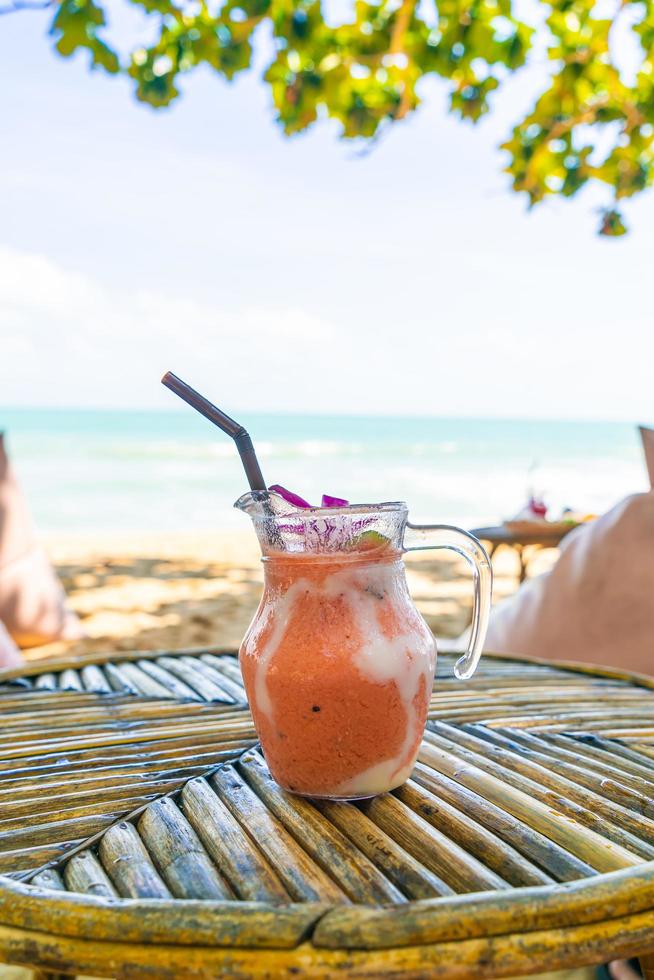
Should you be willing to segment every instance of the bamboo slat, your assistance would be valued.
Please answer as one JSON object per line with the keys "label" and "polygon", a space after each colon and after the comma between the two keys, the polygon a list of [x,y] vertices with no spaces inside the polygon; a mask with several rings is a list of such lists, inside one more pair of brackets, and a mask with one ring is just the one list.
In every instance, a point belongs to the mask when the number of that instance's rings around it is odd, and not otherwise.
{"label": "bamboo slat", "polygon": [[95,664],[89,664],[82,667],[80,671],[80,675],[83,683],[84,689],[88,691],[104,694],[110,693],[112,689],[108,679],[102,671]]}
{"label": "bamboo slat", "polygon": [[[573,746],[570,739],[554,734],[537,736],[531,732],[512,730],[498,730],[497,735],[504,735],[534,753],[533,758],[542,760],[543,765],[551,766],[555,771],[558,761],[574,766],[573,772],[577,773],[581,766],[581,776],[587,778],[585,771],[589,771],[612,784],[617,781],[636,793],[644,796],[647,803],[654,793],[654,771],[649,772],[640,766],[640,772],[635,772],[633,765],[630,770],[627,764],[621,764],[614,757],[610,759],[602,758],[602,754],[587,747]],[[591,788],[596,786],[595,780],[583,783]],[[583,777],[578,780],[583,782]]]}
{"label": "bamboo slat", "polygon": [[28,689],[0,689],[0,874],[23,872],[59,855],[65,849],[111,825],[114,821],[144,803],[166,793],[227,758],[233,758],[254,741],[254,732],[247,713],[203,702],[182,703],[169,699],[146,701],[120,693],[99,695],[83,689],[38,688]]}
{"label": "bamboo slat", "polygon": [[128,693],[134,695],[138,695],[140,691],[125,673],[120,665],[109,663],[104,665],[103,671],[107,678],[112,690],[123,693]]}
{"label": "bamboo slat", "polygon": [[358,808],[343,802],[325,801],[315,801],[315,806],[373,862],[381,869],[388,879],[394,883],[408,898],[420,900],[442,895],[453,894],[452,890],[446,882],[427,868],[374,823]]}
{"label": "bamboo slat", "polygon": [[208,853],[229,882],[235,894],[243,900],[270,902],[281,902],[289,900],[289,895],[253,841],[205,780],[200,778],[190,780],[183,788],[181,794],[181,805],[184,813],[202,841]]}
{"label": "bamboo slat", "polygon": [[336,879],[341,887],[352,901],[363,903],[403,902],[405,897],[360,850],[313,806],[306,800],[283,792],[274,782],[262,758],[257,752],[251,751],[242,756],[238,766],[240,772],[262,801],[302,847],[325,872]]}
{"label": "bamboo slat", "polygon": [[553,881],[552,877],[523,856],[509,844],[485,828],[469,814],[464,814],[437,796],[410,780],[396,792],[397,798],[433,827],[447,834],[449,838],[494,871],[505,881],[514,886],[547,884]]}
{"label": "bamboo slat", "polygon": [[66,891],[66,886],[62,877],[56,869],[52,868],[46,868],[32,878],[32,882],[39,887],[47,890],[62,891]]}
{"label": "bamboo slat", "polygon": [[116,897],[118,893],[98,860],[91,850],[85,850],[71,858],[65,865],[63,876],[66,889],[70,891],[110,898]]}
{"label": "bamboo slat", "polygon": [[164,798],[148,806],[138,821],[137,830],[150,855],[171,892],[175,897],[219,900],[233,898],[233,893],[205,851],[195,831],[170,798]]}
{"label": "bamboo slat", "polygon": [[[521,730],[503,729],[486,730],[481,726],[465,725],[464,729],[477,736],[486,739],[492,744],[505,747],[514,752],[518,748],[522,757],[596,793],[618,804],[650,818],[654,815],[652,800],[654,786],[628,777],[622,777],[617,770],[610,771],[609,766],[598,773],[595,767],[584,762],[580,755],[566,754],[543,750],[542,739]],[[642,829],[647,833],[647,824]],[[651,828],[654,835],[654,821]]]}
{"label": "bamboo slat", "polygon": [[59,686],[61,690],[73,690],[82,691],[84,688],[80,674],[75,670],[71,668],[66,668],[61,674],[59,680]]}
{"label": "bamboo slat", "polygon": [[224,769],[211,778],[210,783],[222,801],[249,835],[252,841],[262,852],[293,899],[297,901],[324,902],[338,903],[347,901],[346,895],[331,878],[299,845],[236,771]]}
{"label": "bamboo slat", "polygon": [[238,662],[235,657],[223,655],[219,657],[213,654],[202,654],[199,659],[203,662],[217,669],[225,675],[233,680],[236,684],[244,692],[243,682]]}
{"label": "bamboo slat", "polygon": [[57,686],[57,681],[55,675],[50,672],[46,672],[35,679],[35,687],[38,689],[54,690]]}
{"label": "bamboo slat", "polygon": [[166,898],[171,894],[154,866],[140,837],[133,825],[127,821],[112,826],[102,837],[98,846],[98,855],[104,870],[113,883],[119,894],[125,897]]}
{"label": "bamboo slat", "polygon": [[[468,747],[470,743],[466,732],[458,731],[455,740],[427,731],[425,738],[426,746],[420,756],[430,753],[428,764],[450,776],[456,765],[455,760],[469,763],[485,786],[484,795],[495,802],[495,798],[507,800],[512,799],[517,807],[521,820],[527,813],[535,819],[542,817],[549,827],[548,814],[555,813],[567,821],[579,846],[586,837],[594,854],[601,838],[607,848],[610,842],[623,851],[649,858],[654,858],[654,847],[643,837],[622,826],[623,822],[637,827],[642,834],[642,820],[607,804],[593,793],[580,791],[571,783],[570,790],[575,799],[560,791],[562,780],[546,771],[536,768],[520,757],[495,748],[482,741],[474,750]],[[574,824],[586,828],[593,836],[589,837]],[[596,870],[613,870],[607,866]],[[544,832],[540,826],[528,824]],[[528,771],[532,776],[524,775],[522,771]],[[491,797],[491,785],[496,787]]]}
{"label": "bamboo slat", "polygon": [[646,760],[634,761],[626,756],[622,756],[617,752],[618,747],[615,742],[608,742],[595,737],[592,744],[587,738],[579,739],[574,739],[566,735],[553,734],[543,737],[546,744],[559,747],[585,759],[589,765],[591,760],[600,765],[603,770],[618,772],[623,775],[635,775],[645,779],[649,784],[654,784],[654,765],[650,768],[642,764]]}
{"label": "bamboo slat", "polygon": [[[443,747],[428,734],[419,757],[422,762],[481,792],[487,799],[506,810],[529,826],[553,840],[599,871],[608,871],[640,863],[641,859],[636,851],[632,851],[582,824],[569,815],[571,808],[564,805],[556,809],[535,796],[540,787],[536,784],[524,783],[525,789],[516,789],[507,767],[492,768],[484,764],[484,759],[456,746],[453,754],[448,743]],[[481,767],[463,762],[471,756],[482,763]],[[553,797],[558,805],[560,798]]]}
{"label": "bamboo slat", "polygon": [[138,662],[137,666],[143,671],[164,687],[172,697],[182,700],[201,700],[197,692],[186,684],[157,661],[152,661],[143,659]]}
{"label": "bamboo slat", "polygon": [[563,792],[568,799],[583,806],[592,806],[594,812],[646,841],[654,839],[654,821],[647,813],[643,814],[643,803],[649,802],[639,794],[633,794],[614,780],[599,779],[579,766],[571,767],[568,763],[559,762],[553,766],[547,758],[536,760],[534,751],[521,746],[516,752],[516,743],[500,730],[485,730],[482,737],[470,733],[469,726],[463,726],[456,733],[457,742],[476,752],[483,746],[489,757],[499,761],[509,762],[513,771],[538,781],[552,789]]}
{"label": "bamboo slat", "polygon": [[163,684],[144,671],[137,663],[126,662],[116,666],[120,671],[122,678],[126,678],[128,684],[138,693],[146,697],[161,698],[169,697],[171,693],[167,687]]}
{"label": "bamboo slat", "polygon": [[203,659],[198,658],[182,657],[181,660],[188,666],[193,666],[194,670],[202,675],[211,681],[231,699],[235,703],[245,701],[245,694],[242,679],[236,682],[225,669],[222,663],[220,671]]}
{"label": "bamboo slat", "polygon": [[94,662],[81,663],[75,658],[56,661],[57,671],[39,672],[38,662],[22,669],[31,672],[26,676],[16,676],[16,670],[2,672],[8,683],[25,685],[37,690],[75,690],[106,694],[112,691],[146,697],[214,701],[244,705],[246,698],[238,665],[233,656],[196,652],[192,655],[183,651],[175,656],[161,652],[143,652],[121,655],[120,661],[96,654]]}
{"label": "bamboo slat", "polygon": [[233,703],[234,699],[229,695],[208,676],[206,672],[196,667],[193,658],[180,657],[159,657],[157,663],[184,681],[204,699],[208,701],[223,701],[227,703]]}
{"label": "bamboo slat", "polygon": [[413,772],[412,780],[434,793],[440,801],[449,803],[464,813],[472,813],[477,822],[495,833],[502,839],[539,866],[546,869],[556,880],[570,881],[598,874],[595,870],[567,850],[524,823],[505,810],[447,776],[419,762]]}
{"label": "bamboo slat", "polygon": [[0,954],[48,970],[114,976],[276,977],[385,976],[480,980],[654,952],[654,682],[613,671],[486,657],[472,682],[462,687],[450,676],[452,657],[441,658],[426,734],[412,779],[393,793],[358,803],[312,801],[286,794],[276,786],[258,750],[236,659],[223,650],[197,650],[72,658],[0,674]]}

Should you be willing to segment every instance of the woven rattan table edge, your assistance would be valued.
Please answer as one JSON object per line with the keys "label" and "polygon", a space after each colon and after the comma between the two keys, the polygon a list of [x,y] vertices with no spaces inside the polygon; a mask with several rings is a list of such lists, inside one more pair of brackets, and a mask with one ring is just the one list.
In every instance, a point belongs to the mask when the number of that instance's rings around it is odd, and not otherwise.
{"label": "woven rattan table edge", "polygon": [[106,651],[75,655],[28,660],[16,667],[0,669],[0,685],[24,677],[29,677],[49,672],[57,672],[70,668],[76,669],[89,665],[100,665],[115,661],[124,661],[151,660],[164,656],[172,657],[181,656],[200,656],[204,654],[212,654],[216,656],[228,655],[236,658],[237,653],[236,649],[215,646],[186,648],[172,651],[167,649],[153,650]]}
{"label": "woven rattan table edge", "polygon": [[[611,922],[634,915],[650,915],[654,939],[654,860],[638,866],[570,883],[516,888],[499,896],[490,892],[479,892],[383,907],[356,905],[343,907],[314,903],[298,903],[282,906],[252,902],[217,902],[175,899],[109,899],[67,892],[54,892],[0,875],[0,926],[19,927],[70,937],[120,942],[129,945],[159,945],[165,936],[167,945],[196,945],[200,936],[206,936],[206,923],[223,913],[247,927],[251,922],[257,930],[257,914],[287,915],[289,911],[306,912],[319,930],[316,948],[385,949],[513,935],[524,935],[544,929],[572,928]],[[399,932],[397,927],[408,924],[417,909],[427,918],[441,910],[418,942],[407,930],[407,934],[413,941],[391,943],[388,937]],[[387,930],[376,942],[364,941],[354,928],[357,919]],[[327,924],[348,917],[353,937],[350,943],[338,926],[339,944],[329,937]],[[201,942],[202,946],[234,947],[234,936],[231,932],[229,942]],[[554,905],[554,894],[571,896],[570,905]],[[495,906],[496,916],[483,918],[484,906]],[[178,920],[175,925],[158,919],[167,914]],[[252,946],[260,944],[249,941],[235,945]],[[280,948],[272,943],[265,948]],[[574,914],[574,924],[567,921]]]}
{"label": "woven rattan table edge", "polygon": [[316,978],[343,975],[352,978],[390,976],[411,980],[486,980],[602,963],[613,958],[654,953],[654,913],[648,912],[589,925],[431,944],[369,950],[319,949],[307,941],[291,949],[276,949],[128,944],[84,938],[80,939],[0,925],[0,956],[7,962],[41,967],[50,970],[139,980],[143,978],[203,977],[268,978],[295,976]]}

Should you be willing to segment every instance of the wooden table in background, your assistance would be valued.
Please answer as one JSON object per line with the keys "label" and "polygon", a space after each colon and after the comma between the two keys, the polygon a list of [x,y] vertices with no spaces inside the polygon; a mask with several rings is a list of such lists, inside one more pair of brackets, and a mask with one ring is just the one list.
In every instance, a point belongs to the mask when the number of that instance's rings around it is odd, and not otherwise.
{"label": "wooden table in background", "polygon": [[503,525],[475,528],[470,532],[481,541],[490,544],[489,553],[491,559],[500,546],[507,546],[516,551],[519,561],[519,582],[522,583],[526,577],[528,563],[525,558],[524,549],[528,547],[551,548],[557,547],[566,535],[580,525],[572,524],[566,527],[557,526],[552,528],[538,524],[533,531],[528,530],[516,532]]}
{"label": "wooden table in background", "polygon": [[472,680],[463,685],[451,678],[452,658],[442,655],[420,759],[411,780],[397,791],[357,805],[306,800],[285,794],[274,784],[259,753],[235,658],[218,650],[169,654],[141,653],[99,656],[0,673],[0,961],[37,967],[45,975],[77,974],[125,978],[257,978],[376,977],[481,980],[583,966],[640,954],[647,972],[654,952],[654,681],[621,673],[487,656]]}

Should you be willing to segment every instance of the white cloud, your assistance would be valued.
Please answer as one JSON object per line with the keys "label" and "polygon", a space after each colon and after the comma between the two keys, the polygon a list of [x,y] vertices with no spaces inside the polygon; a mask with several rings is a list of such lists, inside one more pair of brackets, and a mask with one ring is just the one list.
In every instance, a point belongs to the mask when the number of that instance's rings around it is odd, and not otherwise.
{"label": "white cloud", "polygon": [[182,274],[168,290],[114,288],[48,257],[0,246],[0,405],[57,405],[171,407],[176,401],[159,384],[160,375],[170,368],[230,411],[256,410],[576,417],[650,418],[650,358],[636,354],[652,348],[644,317],[634,315],[617,331],[620,294],[609,291],[585,333],[569,333],[559,311],[560,294],[547,295],[530,313],[530,295],[538,281],[526,275],[520,288],[526,313],[524,321],[517,323],[498,286],[486,277],[488,296],[467,292],[454,280],[430,316],[398,322],[384,308],[382,290],[367,309],[346,309],[338,320],[319,315],[321,292],[313,295],[314,309],[263,305],[253,287],[253,301],[237,308],[180,293],[186,282]]}
{"label": "white cloud", "polygon": [[95,286],[76,273],[65,270],[45,256],[19,252],[5,247],[0,247],[0,292],[3,317],[24,319],[28,314],[65,315],[75,316],[92,302],[96,292]]}
{"label": "white cloud", "polygon": [[186,369],[210,386],[217,376],[228,399],[245,405],[251,400],[240,385],[247,381],[256,402],[266,401],[260,386],[274,387],[274,366],[298,371],[319,353],[320,345],[331,338],[334,327],[320,317],[297,308],[279,309],[252,304],[233,311],[170,293],[141,290],[116,290],[70,270],[48,258],[0,246],[0,404],[26,404],[152,404],[161,400],[157,386],[158,376],[164,368]]}

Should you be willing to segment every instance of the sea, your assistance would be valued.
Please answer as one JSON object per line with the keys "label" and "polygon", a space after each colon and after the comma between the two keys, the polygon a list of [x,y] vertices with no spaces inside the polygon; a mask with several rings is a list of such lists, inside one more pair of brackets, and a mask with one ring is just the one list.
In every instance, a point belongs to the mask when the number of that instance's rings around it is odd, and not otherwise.
{"label": "sea", "polygon": [[[407,500],[413,522],[451,523],[466,527],[494,524],[517,513],[531,490],[544,496],[553,518],[566,506],[585,513],[601,513],[627,494],[645,490],[649,485],[635,425],[620,422],[511,420],[506,419],[334,416],[247,414],[240,418],[252,436],[267,483],[280,483],[316,504],[324,492],[355,502]],[[192,411],[146,411],[78,409],[0,409],[0,431],[4,431],[9,454],[38,526],[43,532],[177,532],[244,528],[248,518],[233,509],[233,503],[248,487],[232,440]]]}

